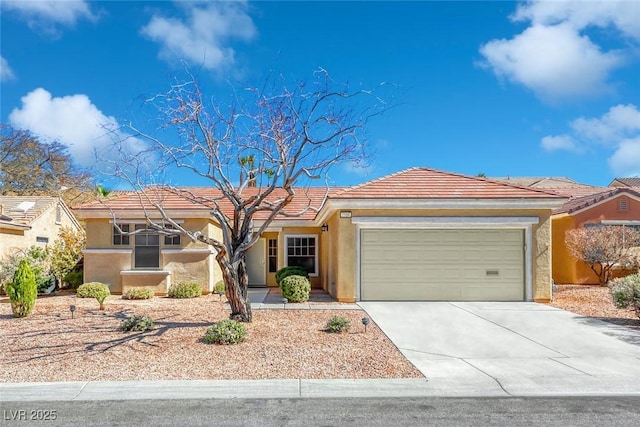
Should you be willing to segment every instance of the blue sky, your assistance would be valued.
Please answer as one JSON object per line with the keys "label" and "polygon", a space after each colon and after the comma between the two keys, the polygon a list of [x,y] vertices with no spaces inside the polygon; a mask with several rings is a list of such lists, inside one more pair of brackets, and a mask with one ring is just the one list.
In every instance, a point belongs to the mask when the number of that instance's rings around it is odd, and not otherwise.
{"label": "blue sky", "polygon": [[[183,75],[184,63],[196,71],[203,86],[213,93],[223,93],[229,81],[252,81],[274,71],[292,78],[308,79],[319,66],[329,71],[334,79],[369,88],[383,81],[394,83],[402,103],[369,124],[366,137],[375,154],[369,168],[338,167],[330,172],[333,185],[351,185],[417,165],[473,175],[502,176],[566,176],[587,184],[606,185],[616,176],[640,176],[640,1],[535,1],[309,2],[107,1],[4,1],[0,2],[1,24],[0,67],[1,121],[31,131],[45,139],[59,139],[82,166],[95,168],[95,150],[104,158],[112,156],[101,125],[143,124],[142,98],[167,90],[174,77]],[[185,176],[180,176],[175,184],[194,184]]]}

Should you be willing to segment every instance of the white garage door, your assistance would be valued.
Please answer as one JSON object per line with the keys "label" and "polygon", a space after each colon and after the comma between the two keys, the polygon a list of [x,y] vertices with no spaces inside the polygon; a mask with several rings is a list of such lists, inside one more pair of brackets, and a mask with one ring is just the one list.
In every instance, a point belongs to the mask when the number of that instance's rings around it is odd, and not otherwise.
{"label": "white garage door", "polygon": [[410,300],[481,301],[524,301],[524,257],[523,230],[503,230],[481,229],[474,230],[376,229],[362,229],[361,234],[361,300]]}

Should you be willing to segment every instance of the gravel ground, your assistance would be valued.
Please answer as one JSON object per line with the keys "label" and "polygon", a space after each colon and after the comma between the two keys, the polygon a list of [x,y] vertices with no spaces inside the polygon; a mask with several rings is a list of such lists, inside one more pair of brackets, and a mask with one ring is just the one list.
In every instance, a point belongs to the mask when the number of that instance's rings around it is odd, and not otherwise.
{"label": "gravel ground", "polygon": [[632,309],[619,309],[614,306],[609,292],[609,288],[597,286],[577,285],[558,285],[558,289],[554,293],[554,297],[553,302],[549,305],[584,316],[597,318],[617,324],[640,329],[640,320]]}
{"label": "gravel ground", "polygon": [[[5,297],[0,303],[0,382],[98,381],[103,380],[240,379],[300,378],[305,379],[344,378],[406,378],[423,376],[401,354],[375,324],[370,324],[365,334],[361,322],[364,312],[359,310],[255,310],[253,323],[247,325],[248,339],[244,343],[228,346],[203,344],[200,340],[212,322],[228,318],[229,311],[224,309],[216,294],[193,299],[179,300],[161,297],[140,301],[124,301],[118,296],[110,296],[106,302],[106,311],[100,312],[95,299],[81,299],[73,295],[57,295],[38,298],[33,315],[18,319],[12,317],[10,305]],[[118,328],[123,318],[134,314],[149,315],[155,320],[155,328],[147,332],[120,332]],[[350,333],[332,334],[323,331],[325,324],[334,314],[350,318],[352,325]],[[78,308],[72,320],[68,307],[73,304]]]}

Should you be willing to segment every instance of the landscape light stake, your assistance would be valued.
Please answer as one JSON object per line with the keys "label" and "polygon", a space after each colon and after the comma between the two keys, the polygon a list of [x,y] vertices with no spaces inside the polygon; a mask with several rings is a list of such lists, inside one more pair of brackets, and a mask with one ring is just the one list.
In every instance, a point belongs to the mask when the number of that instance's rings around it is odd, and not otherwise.
{"label": "landscape light stake", "polygon": [[368,317],[364,317],[363,319],[362,317],[362,325],[363,323],[365,330],[365,334],[367,330],[367,328],[368,324],[369,326],[370,320]]}
{"label": "landscape light stake", "polygon": [[222,302],[222,295],[224,294],[224,290],[220,289],[218,289],[216,293],[219,295],[219,301]]}
{"label": "landscape light stake", "polygon": [[71,313],[72,319],[74,318],[74,313],[76,310],[76,306],[74,305],[70,305],[69,309]]}

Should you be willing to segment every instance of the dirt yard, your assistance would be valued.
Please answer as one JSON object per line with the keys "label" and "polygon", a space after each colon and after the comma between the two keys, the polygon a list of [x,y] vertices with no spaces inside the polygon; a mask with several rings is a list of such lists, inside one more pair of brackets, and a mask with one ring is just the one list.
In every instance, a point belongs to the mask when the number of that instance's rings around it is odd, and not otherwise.
{"label": "dirt yard", "polygon": [[558,285],[558,289],[554,294],[554,301],[549,305],[568,311],[585,316],[592,317],[633,328],[640,329],[640,320],[632,309],[619,309],[614,306],[607,287],[578,285]]}
{"label": "dirt yard", "polygon": [[[229,346],[204,344],[200,340],[212,322],[228,318],[229,311],[224,309],[217,294],[182,300],[159,297],[150,300],[128,301],[112,295],[106,300],[106,310],[100,313],[96,299],[81,299],[72,294],[42,297],[37,300],[33,314],[25,318],[12,318],[10,303],[5,296],[0,303],[0,382],[29,382],[105,380],[244,379],[298,378],[307,379],[336,378],[378,378],[421,377],[421,373],[406,360],[374,323],[370,324],[365,334],[361,320],[365,313],[359,310],[254,310],[254,322],[248,325],[248,339],[243,343]],[[155,329],[145,332],[122,332],[118,330],[122,319],[133,314],[150,315],[155,321]],[[324,325],[334,314],[350,318],[352,326],[348,333],[334,334],[324,332]],[[72,320],[69,305],[75,305],[77,309]]]}

